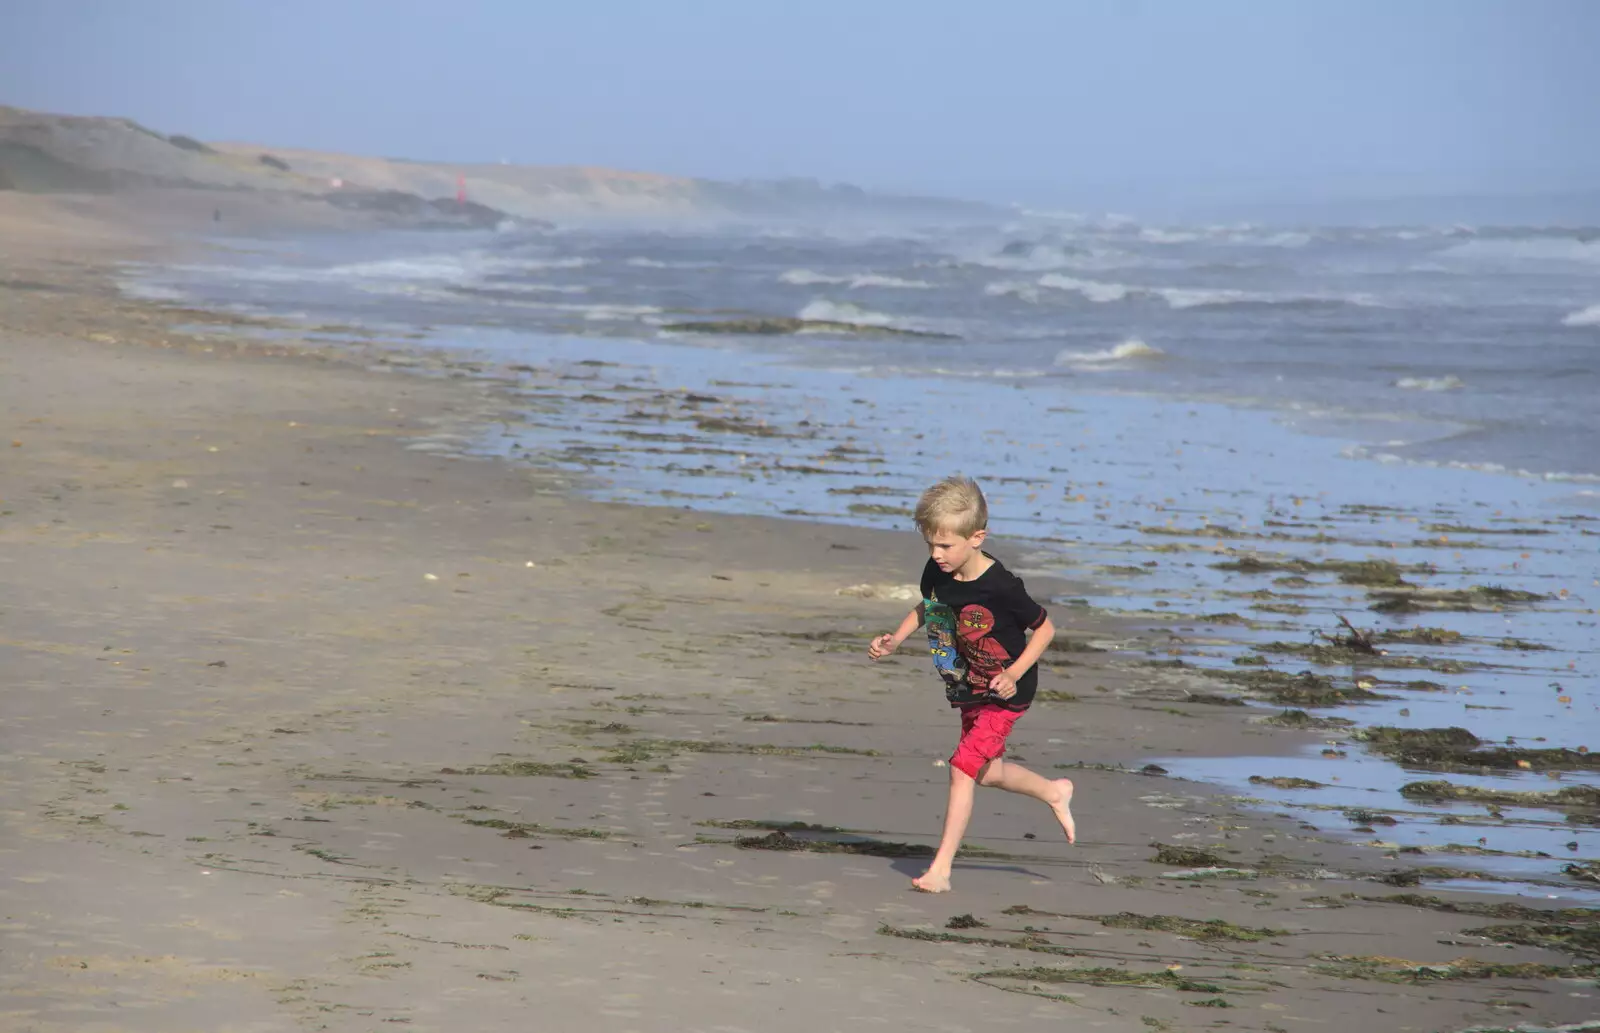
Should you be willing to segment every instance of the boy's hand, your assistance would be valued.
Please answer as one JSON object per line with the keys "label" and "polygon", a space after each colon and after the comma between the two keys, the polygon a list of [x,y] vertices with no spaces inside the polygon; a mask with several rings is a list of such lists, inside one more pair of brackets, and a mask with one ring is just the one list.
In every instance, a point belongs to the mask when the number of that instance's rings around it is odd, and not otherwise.
{"label": "boy's hand", "polygon": [[875,661],[894,652],[898,645],[893,635],[886,633],[873,640],[869,645],[869,658]]}
{"label": "boy's hand", "polygon": [[1002,699],[1009,699],[1017,694],[1017,684],[1015,678],[1007,671],[1003,670],[993,675],[989,683],[989,691]]}

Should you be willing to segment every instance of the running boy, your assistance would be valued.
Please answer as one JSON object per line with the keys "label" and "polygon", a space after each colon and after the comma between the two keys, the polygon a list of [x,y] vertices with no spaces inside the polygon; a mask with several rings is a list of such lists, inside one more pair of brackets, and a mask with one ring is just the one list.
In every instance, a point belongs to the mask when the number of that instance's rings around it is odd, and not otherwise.
{"label": "running boy", "polygon": [[1027,595],[1022,581],[980,548],[987,537],[987,503],[977,483],[966,477],[950,477],[926,490],[915,509],[915,521],[931,553],[921,577],[922,602],[907,615],[895,632],[873,639],[868,654],[875,661],[894,652],[916,629],[926,623],[936,670],[945,682],[946,697],[961,713],[961,737],[950,762],[949,801],[940,845],[927,871],[911,881],[916,890],[933,893],[949,891],[952,863],[971,817],[976,785],[992,786],[1034,798],[1050,806],[1069,843],[1075,842],[1075,824],[1070,809],[1074,783],[1065,778],[1050,780],[1002,758],[1009,730],[1033,702],[1037,680],[1036,664],[1055,632],[1045,610]]}

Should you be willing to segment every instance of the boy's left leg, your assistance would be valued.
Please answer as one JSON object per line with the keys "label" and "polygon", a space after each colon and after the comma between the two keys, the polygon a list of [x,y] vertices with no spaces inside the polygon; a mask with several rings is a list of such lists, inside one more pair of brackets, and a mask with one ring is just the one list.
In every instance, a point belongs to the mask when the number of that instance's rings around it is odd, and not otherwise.
{"label": "boy's left leg", "polygon": [[952,765],[950,769],[949,798],[941,840],[934,859],[922,875],[912,879],[912,886],[919,891],[931,893],[948,892],[951,887],[950,880],[953,861],[969,822],[973,808],[976,782],[972,775]]}

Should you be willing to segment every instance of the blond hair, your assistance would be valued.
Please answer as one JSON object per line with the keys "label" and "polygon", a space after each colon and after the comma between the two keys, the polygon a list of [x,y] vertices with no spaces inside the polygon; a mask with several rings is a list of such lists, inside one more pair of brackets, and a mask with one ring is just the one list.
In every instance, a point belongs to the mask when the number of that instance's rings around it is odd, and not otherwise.
{"label": "blond hair", "polygon": [[923,493],[914,511],[914,519],[919,530],[926,534],[949,531],[967,538],[987,528],[988,512],[986,500],[976,481],[966,476],[951,476],[933,485]]}

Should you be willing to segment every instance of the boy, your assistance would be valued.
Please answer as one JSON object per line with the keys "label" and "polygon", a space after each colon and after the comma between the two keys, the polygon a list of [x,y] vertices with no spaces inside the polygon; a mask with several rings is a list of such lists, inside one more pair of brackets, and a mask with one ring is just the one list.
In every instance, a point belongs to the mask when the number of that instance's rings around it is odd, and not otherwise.
{"label": "boy", "polygon": [[920,579],[923,602],[910,612],[894,633],[877,637],[868,648],[872,661],[893,653],[917,628],[927,623],[936,669],[945,681],[947,700],[961,711],[961,738],[951,759],[949,799],[941,843],[927,872],[911,881],[916,890],[933,893],[949,891],[952,863],[971,816],[976,785],[992,786],[1038,799],[1051,807],[1070,844],[1075,841],[1075,823],[1069,807],[1074,788],[1069,778],[1050,780],[1002,758],[1009,730],[1035,697],[1038,661],[1054,635],[1054,628],[1045,610],[1028,596],[1021,580],[980,548],[987,537],[987,505],[979,486],[968,477],[950,477],[926,490],[915,509],[915,521],[929,548],[930,558]]}

